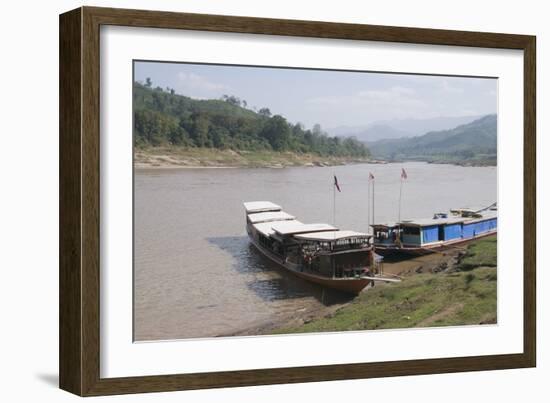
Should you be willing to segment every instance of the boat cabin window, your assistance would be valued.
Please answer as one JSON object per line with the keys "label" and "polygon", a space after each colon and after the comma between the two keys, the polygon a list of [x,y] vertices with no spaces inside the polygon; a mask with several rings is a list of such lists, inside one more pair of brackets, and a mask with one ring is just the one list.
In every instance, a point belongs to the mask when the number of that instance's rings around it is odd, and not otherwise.
{"label": "boat cabin window", "polygon": [[389,231],[385,231],[377,230],[375,233],[375,238],[380,239],[387,239],[389,236]]}
{"label": "boat cabin window", "polygon": [[338,240],[333,244],[337,247],[344,247],[349,246],[351,247],[356,246],[360,246],[366,244],[368,244],[368,238],[363,238],[360,237],[356,238],[346,238]]}
{"label": "boat cabin window", "polygon": [[444,225],[439,225],[438,228],[438,240],[440,241],[444,241],[445,239],[445,230]]}
{"label": "boat cabin window", "polygon": [[387,229],[383,230],[379,229],[375,230],[374,237],[378,240],[385,240],[389,239],[394,240],[396,239],[396,234],[399,230],[393,228],[391,229]]}
{"label": "boat cabin window", "polygon": [[405,226],[404,228],[403,226],[403,234],[406,235],[420,235],[420,227]]}

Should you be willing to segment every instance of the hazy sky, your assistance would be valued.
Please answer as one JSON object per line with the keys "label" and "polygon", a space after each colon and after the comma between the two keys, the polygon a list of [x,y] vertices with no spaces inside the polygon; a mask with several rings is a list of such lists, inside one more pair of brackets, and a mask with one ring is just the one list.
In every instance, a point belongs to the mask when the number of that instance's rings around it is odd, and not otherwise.
{"label": "hazy sky", "polygon": [[301,122],[308,128],[317,122],[326,129],[342,126],[363,126],[379,120],[415,118],[420,119],[447,116],[479,115],[497,113],[497,79],[492,79],[353,72],[254,67],[146,62],[135,62],[135,79],[143,82],[149,76],[155,86],[175,88],[176,93],[194,98],[209,99],[218,99],[224,94],[236,96],[247,101],[249,109],[268,107],[273,114],[280,114],[292,122]]}

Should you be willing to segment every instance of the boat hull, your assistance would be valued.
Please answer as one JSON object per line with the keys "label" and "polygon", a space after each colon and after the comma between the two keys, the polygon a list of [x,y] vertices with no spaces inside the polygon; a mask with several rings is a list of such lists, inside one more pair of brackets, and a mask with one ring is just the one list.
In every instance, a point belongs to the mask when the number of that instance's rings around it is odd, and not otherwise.
{"label": "boat hull", "polygon": [[253,246],[262,254],[278,265],[300,278],[312,282],[321,286],[337,290],[343,292],[356,295],[360,293],[363,289],[373,282],[373,280],[369,278],[329,278],[302,271],[298,265],[286,262],[281,258],[260,245],[250,236],[250,240]]}
{"label": "boat hull", "polygon": [[472,237],[468,238],[463,238],[446,242],[439,242],[418,247],[404,246],[393,245],[387,246],[375,245],[375,252],[383,256],[387,256],[395,254],[422,255],[444,251],[453,247],[465,244],[472,241],[494,235],[498,232],[495,230]]}

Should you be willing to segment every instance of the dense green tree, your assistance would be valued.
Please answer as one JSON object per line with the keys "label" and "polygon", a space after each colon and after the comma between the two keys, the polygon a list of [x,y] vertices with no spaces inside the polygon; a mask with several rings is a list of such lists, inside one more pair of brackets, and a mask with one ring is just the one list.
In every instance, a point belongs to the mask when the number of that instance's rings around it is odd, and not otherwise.
{"label": "dense green tree", "polygon": [[198,147],[210,147],[213,145],[210,137],[209,136],[209,131],[210,123],[208,118],[205,114],[197,113],[192,118],[193,123],[192,128],[192,134],[194,142]]}
{"label": "dense green tree", "polygon": [[268,140],[274,150],[279,151],[289,149],[290,141],[290,128],[288,123],[283,117],[279,115],[275,115],[265,123],[261,132],[261,136]]}
{"label": "dense green tree", "polygon": [[216,126],[211,129],[210,134],[211,139],[212,138],[214,148],[224,149],[229,148],[231,144],[231,139],[229,131],[222,127]]}
{"label": "dense green tree", "polygon": [[135,130],[138,135],[137,137],[140,143],[146,143],[155,146],[160,145],[165,137],[166,132],[163,115],[157,112],[148,110],[141,110],[136,112],[135,117]]}
{"label": "dense green tree", "polygon": [[173,88],[163,89],[159,87],[154,88],[150,78],[144,84],[136,82],[134,86],[134,140],[136,146],[148,146],[171,145],[190,147],[213,147],[221,149],[290,151],[302,153],[313,153],[323,156],[329,155],[363,157],[369,156],[369,152],[365,145],[353,138],[343,138],[329,137],[317,123],[312,130],[306,129],[301,123],[291,124],[281,115],[272,116],[270,109],[263,107],[258,111],[247,109],[248,104],[234,95],[224,95],[220,100],[198,100],[176,94]]}
{"label": "dense green tree", "polygon": [[271,117],[271,112],[269,108],[264,107],[259,109],[258,114],[265,117]]}

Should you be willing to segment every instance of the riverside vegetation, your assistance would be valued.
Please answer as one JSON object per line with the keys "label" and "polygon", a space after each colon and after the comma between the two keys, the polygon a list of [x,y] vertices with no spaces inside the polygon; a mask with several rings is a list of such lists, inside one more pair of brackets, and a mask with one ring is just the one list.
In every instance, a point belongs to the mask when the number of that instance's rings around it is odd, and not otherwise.
{"label": "riverside vegetation", "polygon": [[371,155],[368,148],[353,137],[332,137],[327,135],[317,123],[312,129],[307,129],[300,123],[290,123],[282,115],[273,115],[268,108],[250,108],[246,101],[226,94],[220,99],[199,100],[177,94],[173,89],[154,87],[148,78],[145,83],[135,82],[133,96],[135,161],[138,166],[255,166],[320,165],[367,161]]}
{"label": "riverside vegetation", "polygon": [[270,329],[269,333],[292,333],[361,330],[480,324],[494,324],[497,320],[497,299],[496,236],[472,242],[465,251],[455,254],[450,261],[441,260],[439,264],[428,269],[420,267],[412,273],[405,273],[403,282],[395,284],[381,284],[361,294],[350,303],[330,314],[321,318],[307,319],[301,324]]}

